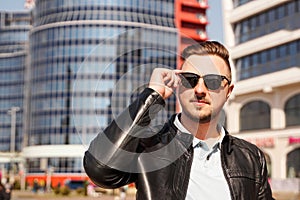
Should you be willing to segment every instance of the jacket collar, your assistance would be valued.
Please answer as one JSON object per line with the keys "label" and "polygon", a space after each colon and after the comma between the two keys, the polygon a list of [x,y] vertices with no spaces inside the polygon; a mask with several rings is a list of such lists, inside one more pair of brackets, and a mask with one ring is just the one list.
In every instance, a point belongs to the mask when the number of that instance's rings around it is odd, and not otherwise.
{"label": "jacket collar", "polygon": [[188,133],[186,133],[179,131],[177,127],[175,126],[174,122],[177,114],[173,114],[175,115],[172,115],[168,122],[168,124],[170,128],[170,133],[175,135],[176,135],[176,138],[181,141],[184,145],[184,146],[189,147],[192,145],[194,136]]}
{"label": "jacket collar", "polygon": [[[175,119],[177,114],[175,114],[171,116],[168,122],[168,126],[170,127],[170,132],[173,136],[174,137],[176,136],[184,145],[184,146],[188,147],[192,146],[194,136],[190,134],[179,131],[177,127],[174,124]],[[221,149],[223,145],[223,147],[227,147],[227,153],[231,153],[232,149],[233,141],[228,131],[224,128],[225,132],[225,135],[223,139],[221,145]]]}
{"label": "jacket collar", "polygon": [[225,130],[225,135],[222,142],[221,146],[225,148],[226,148],[228,154],[230,154],[233,150],[232,145],[233,147],[233,142],[232,135],[231,137],[226,129]]}

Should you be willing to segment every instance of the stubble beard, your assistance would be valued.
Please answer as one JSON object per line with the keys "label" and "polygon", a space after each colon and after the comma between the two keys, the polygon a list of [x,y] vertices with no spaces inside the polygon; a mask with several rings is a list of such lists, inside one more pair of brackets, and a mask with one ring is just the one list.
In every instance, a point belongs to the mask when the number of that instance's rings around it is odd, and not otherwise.
{"label": "stubble beard", "polygon": [[206,113],[201,113],[201,108],[198,108],[196,113],[186,112],[183,111],[186,116],[192,121],[200,124],[209,123],[214,117],[213,112],[211,109],[208,113],[204,114]]}

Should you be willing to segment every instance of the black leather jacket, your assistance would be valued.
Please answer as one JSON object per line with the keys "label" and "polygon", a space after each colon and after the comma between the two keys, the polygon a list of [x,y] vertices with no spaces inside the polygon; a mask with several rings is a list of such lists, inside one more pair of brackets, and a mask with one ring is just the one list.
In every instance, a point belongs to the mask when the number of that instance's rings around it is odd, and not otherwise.
{"label": "black leather jacket", "polygon": [[[87,174],[94,183],[104,188],[117,188],[130,183],[135,183],[137,190],[136,198],[142,200],[184,200],[186,195],[189,179],[191,166],[193,159],[192,135],[180,132],[173,124],[174,116],[162,127],[156,129],[150,128],[149,124],[154,115],[163,107],[164,101],[159,94],[148,88],[141,93],[138,99],[134,102],[115,120],[101,133],[92,141],[84,157],[84,167]],[[230,192],[232,199],[237,200],[273,199],[271,190],[268,181],[266,163],[263,153],[255,146],[245,141],[226,134],[221,145],[221,161],[224,174],[229,186]],[[201,193],[198,198],[201,199]]]}

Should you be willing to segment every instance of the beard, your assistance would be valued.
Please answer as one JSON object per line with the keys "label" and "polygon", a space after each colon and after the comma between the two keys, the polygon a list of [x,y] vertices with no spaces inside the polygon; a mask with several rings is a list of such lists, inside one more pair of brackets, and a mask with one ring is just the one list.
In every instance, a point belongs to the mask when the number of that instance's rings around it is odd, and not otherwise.
{"label": "beard", "polygon": [[216,117],[215,111],[214,113],[212,110],[207,111],[209,112],[204,112],[200,110],[202,109],[197,109],[196,112],[190,112],[186,110],[182,110],[182,113],[188,117],[191,121],[202,124],[207,123],[208,123],[213,119]]}

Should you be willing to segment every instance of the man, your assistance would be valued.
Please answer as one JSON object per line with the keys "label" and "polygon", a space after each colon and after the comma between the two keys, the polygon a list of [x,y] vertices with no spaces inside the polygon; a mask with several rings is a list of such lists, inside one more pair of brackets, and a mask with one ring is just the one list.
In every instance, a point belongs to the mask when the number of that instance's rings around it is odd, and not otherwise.
{"label": "man", "polygon": [[[156,200],[213,199],[223,200],[227,199],[242,200],[273,199],[272,194],[268,181],[266,163],[263,152],[253,145],[245,141],[229,135],[219,122],[222,108],[229,97],[234,87],[231,81],[231,72],[228,52],[224,46],[214,41],[208,41],[198,44],[189,46],[183,52],[182,56],[184,61],[180,70],[173,70],[161,68],[154,69],[150,79],[149,85],[131,105],[101,133],[92,141],[89,148],[84,157],[84,165],[87,175],[99,186],[107,188],[116,188],[131,183],[135,183],[137,190],[136,198],[141,200],[150,199]],[[178,96],[182,111],[172,116],[167,123],[160,127],[150,127],[150,124],[156,113],[160,111],[168,98],[174,93],[177,88]]]}

